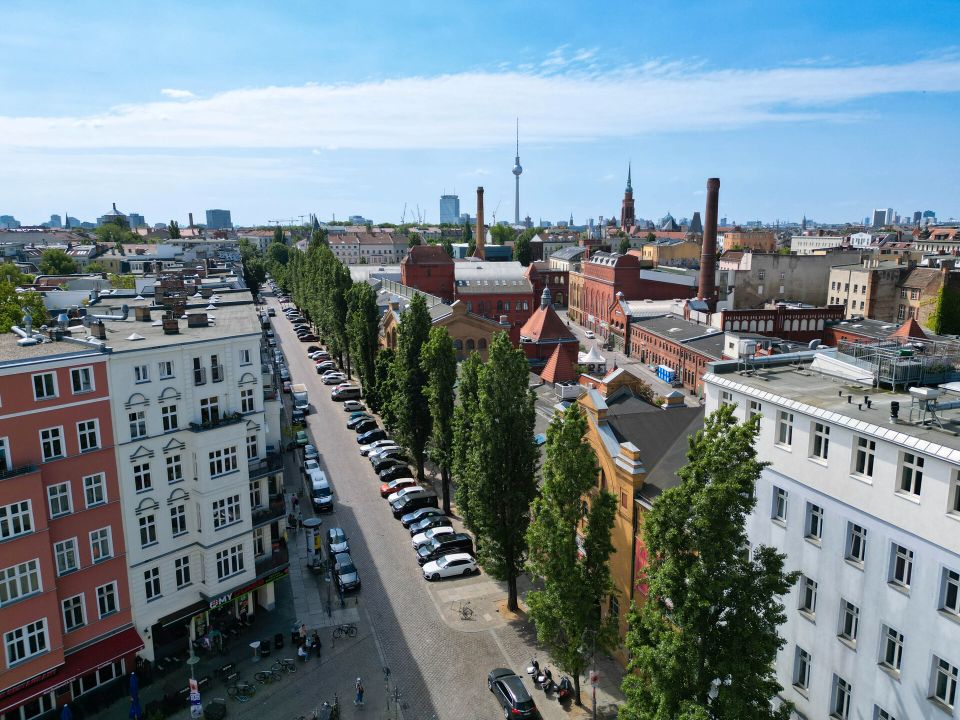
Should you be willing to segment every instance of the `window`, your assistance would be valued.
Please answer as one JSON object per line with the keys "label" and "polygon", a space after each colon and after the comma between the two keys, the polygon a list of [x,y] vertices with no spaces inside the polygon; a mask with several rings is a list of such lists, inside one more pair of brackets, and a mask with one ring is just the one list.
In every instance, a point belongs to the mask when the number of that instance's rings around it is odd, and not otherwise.
{"label": "window", "polygon": [[759,270],[758,273],[758,280],[762,282],[765,278],[765,270]]}
{"label": "window", "polygon": [[79,447],[81,453],[99,448],[98,425],[97,420],[88,420],[77,424]]}
{"label": "window", "polygon": [[783,446],[788,446],[792,445],[793,420],[793,414],[782,410],[777,412],[777,435],[776,444]]}
{"label": "window", "polygon": [[841,597],[840,606],[840,612],[838,630],[838,637],[853,643],[857,641],[859,626],[859,607]]}
{"label": "window", "polygon": [[218,580],[222,580],[226,578],[244,571],[243,547],[241,544],[216,553],[216,559]]}
{"label": "window", "polygon": [[751,419],[756,416],[762,414],[762,407],[760,401],[750,400],[749,405],[747,419]]}
{"label": "window", "polygon": [[42,373],[33,375],[33,383],[35,400],[44,400],[57,397],[57,386],[55,373]]}
{"label": "window", "polygon": [[257,528],[254,532],[253,538],[255,559],[265,554],[264,528]]}
{"label": "window", "polygon": [[144,572],[144,584],[146,599],[149,601],[155,599],[161,595],[160,585],[159,568],[154,567]]}
{"label": "window", "polygon": [[65,482],[49,486],[47,490],[49,511],[51,519],[65,515],[70,514],[72,509],[70,493],[70,482]]}
{"label": "window", "polygon": [[29,499],[0,507],[0,540],[3,540],[32,532],[32,518],[31,505]]}
{"label": "window", "polygon": [[805,531],[805,537],[818,543],[822,539],[823,519],[823,508],[808,502],[806,506]]}
{"label": "window", "polygon": [[172,361],[159,361],[159,379],[169,379],[174,377],[174,369]]}
{"label": "window", "polygon": [[135,383],[140,383],[149,382],[149,370],[148,365],[144,364],[142,365],[138,365],[134,367],[134,377]]}
{"label": "window", "polygon": [[179,428],[178,415],[178,410],[177,405],[162,406],[160,409],[161,413],[163,432],[168,432]]}
{"label": "window", "polygon": [[924,457],[907,452],[903,452],[901,460],[901,466],[899,492],[920,496],[924,463]]}
{"label": "window", "polygon": [[801,576],[800,583],[800,594],[799,607],[800,611],[809,615],[813,616],[816,612],[817,592],[818,586],[817,582],[806,576]]}
{"label": "window", "polygon": [[218,529],[234,523],[240,521],[240,494],[232,496],[213,502],[213,518],[214,528]]}
{"label": "window", "polygon": [[144,492],[152,489],[152,481],[150,463],[144,463],[133,466],[133,475],[136,492]]}
{"label": "window", "polygon": [[773,520],[777,521],[785,525],[787,520],[788,500],[788,492],[782,488],[774,487],[773,497],[772,512],[771,516]]}
{"label": "window", "polygon": [[934,673],[932,693],[932,697],[950,708],[953,708],[955,700],[958,675],[958,669],[945,660],[934,656]]}
{"label": "window", "polygon": [[145,413],[142,411],[134,411],[129,413],[128,412],[128,417],[131,439],[138,439],[146,436],[146,430]]}
{"label": "window", "polygon": [[817,422],[813,424],[811,448],[811,457],[823,460],[828,460],[829,443],[830,427],[822,423]]}
{"label": "window", "polygon": [[251,365],[251,353],[249,349],[242,349],[239,351],[240,365]]}
{"label": "window", "polygon": [[103,473],[93,475],[84,477],[83,480],[86,506],[87,508],[106,503],[105,477]]}
{"label": "window", "polygon": [[205,424],[210,423],[214,423],[219,421],[219,416],[218,397],[201,399],[200,403],[201,411],[201,422]]}
{"label": "window", "polygon": [[873,474],[876,445],[876,441],[865,437],[857,437],[856,442],[856,449],[854,459],[854,466],[853,470],[854,474],[867,478],[872,478]]}
{"label": "window", "polygon": [[891,561],[888,582],[906,589],[910,587],[912,576],[912,568],[914,556],[913,551],[894,543],[891,548]]}
{"label": "window", "polygon": [[36,558],[26,562],[0,570],[0,607],[41,590],[39,563]]}
{"label": "window", "polygon": [[71,370],[71,384],[73,394],[79,394],[94,391],[93,371],[91,367],[84,367],[82,368],[75,368]]}
{"label": "window", "polygon": [[8,667],[41,653],[47,650],[46,619],[44,618],[5,633],[4,638]]}
{"label": "window", "polygon": [[191,584],[190,558],[188,555],[175,559],[175,575],[177,588],[179,589]]}
{"label": "window", "polygon": [[956,615],[960,615],[960,573],[944,568],[942,572],[939,606],[940,610]]}
{"label": "window", "polygon": [[960,474],[954,473],[951,480],[949,495],[948,513],[956,515],[960,515]]}
{"label": "window", "polygon": [[106,527],[90,532],[91,553],[93,561],[95,563],[112,557],[112,542],[111,529]]}
{"label": "window", "polygon": [[907,289],[905,288],[901,288],[900,291],[900,297],[904,299],[907,298]]}
{"label": "window", "polygon": [[58,576],[78,570],[79,564],[76,539],[72,538],[54,544],[55,559]]}
{"label": "window", "polygon": [[830,717],[845,720],[849,717],[849,711],[852,693],[852,685],[841,677],[834,675],[833,679],[830,712]]}
{"label": "window", "polygon": [[861,565],[865,562],[866,546],[866,539],[867,533],[866,529],[849,521],[847,527],[847,534],[846,551],[845,556],[847,560]]}
{"label": "window", "polygon": [[173,484],[181,481],[184,479],[183,474],[181,455],[173,455],[166,458],[166,466],[168,483]]}
{"label": "window", "polygon": [[904,636],[895,629],[889,626],[883,625],[881,635],[881,645],[879,663],[889,669],[899,673],[901,666]]}
{"label": "window", "polygon": [[216,383],[221,382],[224,378],[224,367],[219,362],[218,355],[211,355],[211,376],[212,382]]}
{"label": "window", "polygon": [[236,447],[231,447],[220,450],[213,451],[209,453],[209,467],[211,477],[215,477],[229,473],[237,470],[237,452]]}
{"label": "window", "polygon": [[899,305],[898,309],[897,318],[898,321],[903,321],[905,316],[905,306],[903,305]]}
{"label": "window", "polygon": [[186,532],[187,532],[186,519],[186,512],[184,504],[179,504],[170,508],[171,525],[172,535],[177,536]]}
{"label": "window", "polygon": [[811,663],[811,657],[808,652],[797,646],[795,656],[795,662],[793,683],[795,687],[806,690],[809,686]]}
{"label": "window", "polygon": [[117,586],[116,582],[112,582],[97,588],[97,593],[99,617],[102,618],[117,611],[118,607],[117,598]]}
{"label": "window", "polygon": [[732,393],[725,391],[721,391],[720,396],[720,403],[719,403],[721,407],[726,406],[733,406],[734,402]]}
{"label": "window", "polygon": [[897,720],[891,713],[877,705],[874,705],[874,709],[873,720]]}
{"label": "window", "polygon": [[139,518],[140,541],[143,548],[157,543],[156,518],[154,514],[150,513]]}
{"label": "window", "polygon": [[911,288],[910,291],[910,299],[915,300],[919,299],[920,295],[920,290],[916,288]]}
{"label": "window", "polygon": [[241,412],[246,413],[255,412],[254,389],[245,389],[240,392],[241,404]]}
{"label": "window", "polygon": [[84,602],[84,597],[82,593],[66,599],[62,603],[62,609],[65,631],[68,632],[81,628],[85,625]]}
{"label": "window", "polygon": [[247,451],[247,456],[248,460],[258,459],[259,455],[259,444],[257,435],[249,435],[246,443]]}
{"label": "window", "polygon": [[47,428],[40,431],[42,458],[44,462],[65,456],[63,437],[63,427]]}

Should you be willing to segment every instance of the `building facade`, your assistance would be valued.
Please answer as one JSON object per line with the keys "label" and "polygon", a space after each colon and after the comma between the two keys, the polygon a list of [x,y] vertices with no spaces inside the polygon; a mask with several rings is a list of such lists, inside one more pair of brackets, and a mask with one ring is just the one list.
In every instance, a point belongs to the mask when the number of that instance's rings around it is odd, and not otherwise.
{"label": "building facade", "polygon": [[518,344],[520,329],[535,309],[533,289],[522,265],[517,261],[487,262],[472,260],[455,263],[455,280],[454,297],[465,304],[466,312],[503,324],[509,324],[511,341]]}
{"label": "building facade", "polygon": [[6,720],[25,720],[47,713],[131,672],[135,653],[144,646],[134,626],[128,581],[117,467],[114,454],[111,397],[106,355],[93,346],[84,349],[61,340],[19,346],[19,337],[11,333],[0,337],[0,538],[3,557],[0,563],[0,714]]}
{"label": "building facade", "polygon": [[565,307],[569,296],[568,289],[568,278],[569,272],[564,270],[553,267],[549,261],[533,261],[527,268],[526,275],[532,286],[534,297],[540,297],[545,287],[550,290],[552,304],[556,307]]}
{"label": "building facade", "polygon": [[435,296],[452,302],[455,282],[453,260],[440,245],[421,245],[412,247],[401,263],[401,285]]}
{"label": "building facade", "polygon": [[206,226],[208,230],[229,229],[233,227],[230,210],[220,209],[210,209],[206,211]]}
{"label": "building facade", "polygon": [[797,584],[783,600],[787,618],[779,633],[786,641],[775,662],[783,697],[795,704],[799,716],[810,718],[930,718],[955,716],[960,672],[960,544],[955,526],[960,515],[960,445],[955,438],[955,411],[942,412],[943,429],[918,422],[908,410],[917,395],[885,392],[880,400],[869,386],[857,392],[841,377],[798,375],[790,363],[771,363],[760,376],[738,375],[735,363],[715,363],[705,378],[707,413],[724,403],[733,404],[740,420],[759,413],[758,459],[767,463],[756,488],[756,505],[747,522],[750,546],[769,545],[786,554],[786,569],[802,573]]}
{"label": "building facade", "polygon": [[445,194],[440,196],[440,224],[450,224],[454,225],[461,224],[459,196],[453,194]]}

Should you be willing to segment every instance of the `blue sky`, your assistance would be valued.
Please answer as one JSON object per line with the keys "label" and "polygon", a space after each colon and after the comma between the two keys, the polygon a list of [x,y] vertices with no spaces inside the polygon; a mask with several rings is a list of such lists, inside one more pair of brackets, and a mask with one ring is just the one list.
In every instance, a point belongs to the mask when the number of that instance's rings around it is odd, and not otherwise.
{"label": "blue sky", "polygon": [[39,223],[56,211],[91,220],[115,203],[156,223],[217,207],[230,208],[236,223],[259,223],[317,212],[321,218],[358,213],[379,221],[399,221],[405,203],[436,222],[440,192],[457,191],[463,212],[473,212],[476,185],[485,186],[487,211],[509,220],[513,215],[513,126],[520,116],[521,214],[555,221],[573,214],[576,220],[618,214],[628,160],[632,160],[637,213],[643,217],[688,216],[702,206],[706,177],[721,177],[721,214],[735,221],[814,218],[826,221],[861,220],[874,207],[893,207],[903,213],[933,208],[940,217],[960,217],[957,134],[960,96],[960,6],[956,0],[905,2],[751,0],[647,2],[374,2],[370,1],[186,2],[5,1],[0,47],[0,213]]}

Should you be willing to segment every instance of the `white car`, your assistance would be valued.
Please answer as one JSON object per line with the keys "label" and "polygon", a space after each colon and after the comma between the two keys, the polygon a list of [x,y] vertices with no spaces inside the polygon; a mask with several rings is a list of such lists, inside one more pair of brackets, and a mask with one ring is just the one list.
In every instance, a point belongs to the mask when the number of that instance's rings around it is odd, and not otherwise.
{"label": "white car", "polygon": [[587,330],[586,330],[584,334],[587,339],[595,339],[595,335],[593,331]]}
{"label": "white car", "polygon": [[412,546],[415,550],[421,545],[431,541],[434,537],[446,534],[451,534],[455,532],[453,528],[449,526],[440,526],[415,535],[411,540]]}
{"label": "white car", "polygon": [[392,504],[397,500],[412,492],[418,492],[424,489],[418,484],[414,484],[404,487],[393,493],[387,496],[387,503]]}
{"label": "white car", "polygon": [[361,402],[354,400],[348,400],[343,403],[343,410],[346,412],[350,412],[365,411],[365,406]]}
{"label": "white car", "polygon": [[347,379],[345,375],[341,373],[337,373],[329,375],[323,378],[323,383],[326,385],[335,385],[339,384],[343,382]]}
{"label": "white car", "polygon": [[466,553],[453,553],[442,557],[435,561],[426,563],[422,568],[424,578],[429,581],[434,581],[445,577],[460,576],[467,576],[479,572],[474,558]]}
{"label": "white car", "polygon": [[312,470],[320,470],[319,462],[315,459],[309,459],[304,462],[303,467],[303,473],[309,475]]}
{"label": "white car", "polygon": [[396,446],[386,446],[386,447],[378,449],[368,454],[368,458],[373,466],[379,461],[391,457],[403,454],[403,448]]}
{"label": "white car", "polygon": [[366,456],[373,452],[381,450],[379,449],[392,446],[396,446],[396,441],[389,439],[384,439],[382,440],[378,440],[366,445],[362,445],[360,448],[360,453],[362,456]]}

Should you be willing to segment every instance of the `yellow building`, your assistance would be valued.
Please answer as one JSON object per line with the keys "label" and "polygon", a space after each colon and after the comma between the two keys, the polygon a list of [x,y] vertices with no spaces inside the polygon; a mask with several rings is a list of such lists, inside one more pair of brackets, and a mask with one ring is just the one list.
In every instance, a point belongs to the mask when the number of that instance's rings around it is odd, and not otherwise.
{"label": "yellow building", "polygon": [[[644,383],[622,367],[609,374],[595,387],[591,387],[579,400],[588,421],[587,437],[596,455],[599,471],[598,486],[617,496],[618,510],[612,532],[614,552],[609,562],[615,592],[603,608],[604,615],[614,614],[617,618],[621,643],[626,633],[627,616],[631,603],[640,601],[646,588],[638,580],[646,563],[646,552],[639,534],[643,517],[661,492],[680,483],[675,472],[686,463],[687,438],[703,426],[703,408],[684,406],[682,394],[674,390],[665,398],[663,406],[655,406],[638,397],[636,392]],[[617,653],[618,659],[625,664],[625,654],[621,648]]]}
{"label": "yellow building", "polygon": [[[484,362],[487,358],[487,350],[494,333],[500,331],[510,332],[510,323],[504,324],[467,312],[465,302],[457,301],[451,305],[437,304],[428,307],[433,325],[445,327],[454,343],[458,361],[465,359],[471,352],[477,351]],[[401,313],[400,302],[396,301],[390,303],[380,323],[380,343],[382,347],[396,348],[397,334]]]}
{"label": "yellow building", "polygon": [[655,266],[663,264],[681,264],[685,261],[699,261],[701,256],[702,248],[700,243],[690,240],[682,240],[670,238],[646,243],[638,247],[642,260]]}

